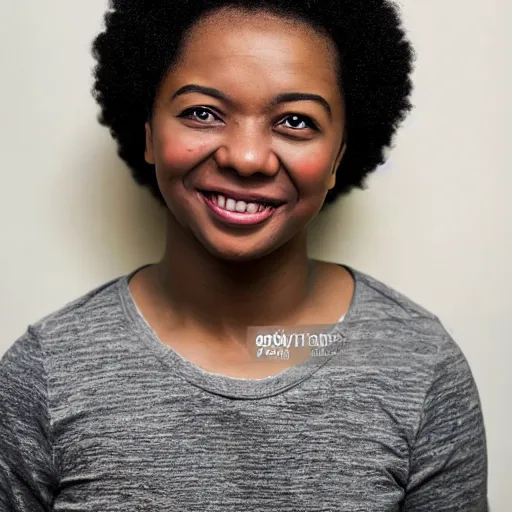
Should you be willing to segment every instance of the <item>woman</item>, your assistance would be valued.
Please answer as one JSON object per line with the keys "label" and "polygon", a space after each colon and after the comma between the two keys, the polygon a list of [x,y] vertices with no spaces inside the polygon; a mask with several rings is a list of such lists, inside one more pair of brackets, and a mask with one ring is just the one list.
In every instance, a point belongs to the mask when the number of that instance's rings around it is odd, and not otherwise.
{"label": "woman", "polygon": [[114,0],[106,17],[106,29],[94,42],[96,98],[102,109],[100,121],[108,126],[136,180],[150,189],[167,213],[167,244],[162,260],[109,282],[37,322],[7,351],[0,367],[0,509],[14,511],[164,511],[175,510],[376,511],[487,511],[487,471],[485,433],[477,389],[464,355],[436,316],[372,277],[348,266],[308,259],[306,227],[325,205],[363,183],[365,177],[383,161],[383,152],[410,108],[413,50],[404,38],[396,8],[386,0],[356,1],[152,2]]}

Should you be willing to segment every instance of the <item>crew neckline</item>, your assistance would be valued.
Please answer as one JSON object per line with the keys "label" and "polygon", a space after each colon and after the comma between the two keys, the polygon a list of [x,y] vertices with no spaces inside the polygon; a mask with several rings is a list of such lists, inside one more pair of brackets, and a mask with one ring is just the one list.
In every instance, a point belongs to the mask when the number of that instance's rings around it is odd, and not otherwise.
{"label": "crew neckline", "polygon": [[354,289],[350,304],[346,312],[334,325],[333,331],[342,342],[338,345],[338,351],[333,355],[315,356],[308,359],[268,377],[255,379],[235,377],[209,372],[182,356],[172,348],[162,342],[148,323],[137,306],[129,288],[129,281],[138,272],[153,263],[140,266],[131,272],[119,278],[117,283],[118,293],[126,313],[130,326],[134,328],[140,340],[166,365],[189,383],[211,393],[231,398],[248,399],[257,399],[276,395],[298,384],[307,379],[334,358],[339,356],[339,347],[349,340],[348,331],[359,307],[361,299],[361,276],[357,270],[345,264],[338,264],[351,273],[354,280]]}

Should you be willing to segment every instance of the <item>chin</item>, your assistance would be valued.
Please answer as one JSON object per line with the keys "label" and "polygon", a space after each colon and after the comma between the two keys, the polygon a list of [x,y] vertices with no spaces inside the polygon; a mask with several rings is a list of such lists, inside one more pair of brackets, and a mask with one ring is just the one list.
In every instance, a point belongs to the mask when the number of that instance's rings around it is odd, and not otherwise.
{"label": "chin", "polygon": [[209,245],[205,247],[213,256],[221,260],[236,262],[247,262],[257,260],[272,253],[275,249],[274,247],[241,247],[240,244],[234,244],[227,246]]}
{"label": "chin", "polygon": [[227,237],[225,240],[199,240],[202,246],[214,257],[221,260],[236,262],[247,262],[257,260],[270,254],[279,248],[281,244],[273,243],[267,238],[258,242],[258,241],[243,240],[245,238]]}

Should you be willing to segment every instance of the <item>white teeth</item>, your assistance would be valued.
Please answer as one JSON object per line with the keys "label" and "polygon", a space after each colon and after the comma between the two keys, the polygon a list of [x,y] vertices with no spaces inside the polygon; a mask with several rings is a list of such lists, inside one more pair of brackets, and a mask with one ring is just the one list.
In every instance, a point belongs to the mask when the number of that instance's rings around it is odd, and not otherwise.
{"label": "white teeth", "polygon": [[213,194],[211,197],[216,204],[221,208],[225,209],[229,211],[235,211],[239,213],[246,213],[253,214],[264,210],[269,207],[260,203],[253,203],[255,202],[248,203],[244,201],[237,201],[231,198],[227,198],[220,194]]}
{"label": "white teeth", "polygon": [[238,213],[243,213],[246,211],[247,203],[243,201],[237,201],[235,207],[235,211],[240,212]]}
{"label": "white teeth", "polygon": [[229,211],[235,211],[236,203],[234,199],[228,198],[226,202],[226,204],[225,209]]}

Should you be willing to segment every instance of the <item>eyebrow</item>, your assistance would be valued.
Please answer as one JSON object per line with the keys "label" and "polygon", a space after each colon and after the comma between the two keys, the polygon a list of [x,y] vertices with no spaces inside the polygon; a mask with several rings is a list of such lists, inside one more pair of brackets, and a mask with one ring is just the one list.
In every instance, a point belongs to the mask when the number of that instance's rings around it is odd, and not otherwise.
{"label": "eyebrow", "polygon": [[[316,94],[295,92],[290,92],[277,95],[270,103],[270,109],[282,103],[298,101],[313,101],[321,105],[327,113],[330,120],[332,120],[332,111],[328,102],[321,96]],[[224,93],[214,88],[193,84],[188,84],[177,90],[172,96],[171,101],[183,94],[195,92],[210,96],[232,105],[235,103],[234,100]]]}

